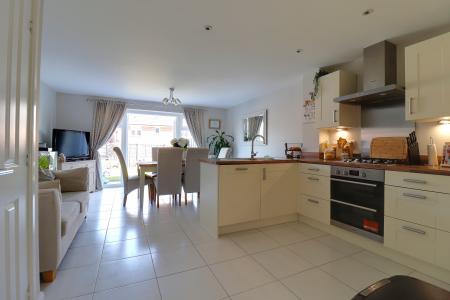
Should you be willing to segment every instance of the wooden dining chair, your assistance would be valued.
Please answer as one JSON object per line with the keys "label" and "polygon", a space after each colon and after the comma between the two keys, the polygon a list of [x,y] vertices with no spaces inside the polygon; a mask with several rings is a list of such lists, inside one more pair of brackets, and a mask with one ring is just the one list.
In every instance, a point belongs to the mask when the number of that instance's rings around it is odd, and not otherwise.
{"label": "wooden dining chair", "polygon": [[187,150],[184,172],[182,181],[183,185],[183,189],[185,194],[185,205],[187,205],[187,193],[197,193],[200,197],[200,159],[208,159],[209,148],[191,148]]}
{"label": "wooden dining chair", "polygon": [[[122,152],[120,148],[114,146],[113,150],[116,154],[119,160],[121,166],[121,170],[123,183],[123,191],[124,195],[123,200],[123,206],[126,207],[127,198],[128,194],[133,191],[139,188],[139,175],[129,175],[127,166]],[[146,178],[145,183],[148,187],[149,198],[151,202],[154,187],[154,183],[152,178]]]}
{"label": "wooden dining chair", "polygon": [[182,158],[184,150],[180,148],[160,148],[158,152],[158,159],[157,174],[154,180],[156,188],[157,197],[157,206],[159,209],[159,199],[161,195],[175,195],[175,200],[179,199],[181,205],[182,172]]}

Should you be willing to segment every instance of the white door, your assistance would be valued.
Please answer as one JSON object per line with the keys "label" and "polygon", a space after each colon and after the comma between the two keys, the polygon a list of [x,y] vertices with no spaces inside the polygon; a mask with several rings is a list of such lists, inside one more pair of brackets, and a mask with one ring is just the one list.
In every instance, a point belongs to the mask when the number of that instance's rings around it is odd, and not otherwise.
{"label": "white door", "polygon": [[27,132],[29,101],[28,89],[30,78],[30,32],[31,0],[0,0],[0,299],[14,300],[28,298],[27,291],[29,285],[28,274],[29,263],[27,252],[28,247],[27,240],[27,187],[28,183],[27,166],[28,139]]}

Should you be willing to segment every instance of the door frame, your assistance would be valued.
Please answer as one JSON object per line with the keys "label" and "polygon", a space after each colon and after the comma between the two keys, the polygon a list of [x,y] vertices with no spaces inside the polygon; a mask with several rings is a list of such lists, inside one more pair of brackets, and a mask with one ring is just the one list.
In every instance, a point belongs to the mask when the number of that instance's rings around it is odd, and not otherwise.
{"label": "door frame", "polygon": [[40,290],[39,267],[39,241],[38,218],[38,126],[38,114],[40,98],[40,74],[41,52],[42,23],[43,9],[43,0],[32,0],[32,8],[30,24],[31,37],[30,46],[30,65],[28,85],[28,109],[27,140],[28,163],[27,180],[27,243],[28,269],[28,299],[33,300],[44,299],[44,295]]}

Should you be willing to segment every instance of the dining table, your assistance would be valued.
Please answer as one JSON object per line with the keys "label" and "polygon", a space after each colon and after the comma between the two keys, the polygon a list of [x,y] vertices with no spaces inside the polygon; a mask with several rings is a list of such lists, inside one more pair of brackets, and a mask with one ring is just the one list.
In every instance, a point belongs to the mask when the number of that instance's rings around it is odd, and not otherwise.
{"label": "dining table", "polygon": [[143,205],[144,197],[144,193],[145,183],[146,173],[151,172],[157,172],[157,168],[158,164],[157,161],[150,161],[146,162],[138,162],[137,164],[139,179],[139,199],[141,207]]}

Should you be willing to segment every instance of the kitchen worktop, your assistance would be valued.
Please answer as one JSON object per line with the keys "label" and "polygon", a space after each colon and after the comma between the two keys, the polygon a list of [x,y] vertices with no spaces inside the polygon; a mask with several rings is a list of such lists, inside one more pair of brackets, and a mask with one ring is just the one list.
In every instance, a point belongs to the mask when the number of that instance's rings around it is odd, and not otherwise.
{"label": "kitchen worktop", "polygon": [[450,168],[435,167],[424,165],[413,165],[391,164],[384,165],[378,164],[356,163],[347,163],[340,161],[331,160],[327,161],[317,158],[290,159],[282,158],[259,158],[251,160],[252,159],[238,158],[232,158],[228,159],[207,159],[201,160],[201,162],[218,165],[231,165],[254,164],[262,164],[285,163],[303,163],[318,164],[360,168],[373,169],[377,169],[393,171],[406,172],[430,174],[439,175],[450,176]]}

